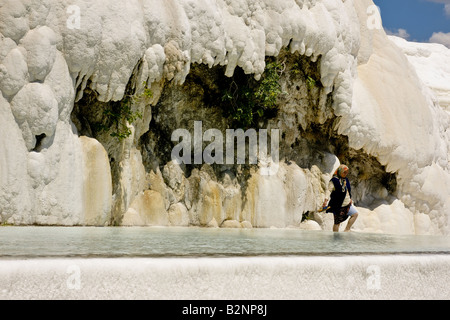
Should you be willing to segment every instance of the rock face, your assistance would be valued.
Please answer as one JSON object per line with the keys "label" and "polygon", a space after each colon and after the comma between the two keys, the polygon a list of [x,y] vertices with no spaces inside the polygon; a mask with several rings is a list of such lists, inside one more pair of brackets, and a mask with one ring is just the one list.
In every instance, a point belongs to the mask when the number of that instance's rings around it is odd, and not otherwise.
{"label": "rock face", "polygon": [[[323,202],[325,187],[336,167],[343,161],[350,166],[354,197],[361,214],[354,228],[362,231],[433,234],[448,234],[450,229],[449,117],[447,102],[448,90],[423,79],[419,63],[411,64],[411,58],[425,55],[418,44],[414,49],[421,54],[412,54],[409,46],[386,36],[383,29],[369,22],[380,17],[368,14],[372,1],[295,0],[271,1],[191,1],[135,0],[123,2],[99,1],[28,1],[4,0],[0,8],[0,222],[12,224],[110,225],[160,225],[226,227],[294,227],[310,229],[331,229],[332,217],[316,211]],[[240,128],[255,130],[259,140],[267,132],[268,158],[259,153],[255,163],[239,163],[239,156],[232,161],[204,161],[211,158],[218,160],[220,145],[226,146],[227,130]],[[192,140],[183,140],[192,155],[190,164],[174,161],[172,153],[178,142],[171,137],[177,129]],[[440,61],[448,61],[448,49],[439,48]],[[202,130],[196,133],[196,123],[201,123]],[[238,146],[229,150],[238,153]]]}

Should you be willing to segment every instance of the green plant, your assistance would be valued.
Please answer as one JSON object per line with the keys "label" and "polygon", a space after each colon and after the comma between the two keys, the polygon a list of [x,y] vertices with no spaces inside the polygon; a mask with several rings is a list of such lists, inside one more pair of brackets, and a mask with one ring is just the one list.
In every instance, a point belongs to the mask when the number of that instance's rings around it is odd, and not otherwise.
{"label": "green plant", "polygon": [[307,86],[309,90],[313,89],[315,87],[320,86],[320,80],[316,80],[313,76],[312,77],[310,71],[311,73],[310,67],[303,62],[301,61],[296,61],[292,66],[291,72],[296,75],[299,75],[304,77]]}
{"label": "green plant", "polygon": [[113,132],[110,133],[110,136],[115,137],[120,141],[130,136],[131,135],[131,131],[127,124],[132,123],[143,116],[138,112],[132,112],[132,100],[129,96],[124,99],[116,104],[112,104],[110,108],[106,109],[103,114],[105,117],[105,123],[101,125],[101,130],[106,131],[110,129],[110,128],[114,128]]}
{"label": "green plant", "polygon": [[233,81],[230,86],[229,90],[225,91],[222,97],[222,101],[230,104],[232,112],[230,113],[232,119],[235,125],[246,128],[252,125],[253,119],[253,114],[254,102],[252,96],[252,91],[247,87],[240,87]]}
{"label": "green plant", "polygon": [[261,80],[258,82],[253,79],[249,78],[244,81],[232,81],[228,89],[224,91],[221,101],[231,105],[231,110],[230,115],[235,125],[244,128],[248,128],[255,124],[258,120],[268,115],[271,111],[275,110],[278,97],[282,93],[280,79],[283,69],[283,65],[276,61],[266,63],[266,68]]}
{"label": "green plant", "polygon": [[302,218],[301,222],[308,221],[306,220],[311,220],[314,218],[310,217],[310,213],[311,212],[307,211],[302,214]]}
{"label": "green plant", "polygon": [[142,114],[137,111],[133,111],[133,105],[145,98],[152,98],[153,94],[151,90],[147,86],[146,82],[144,82],[144,91],[139,95],[127,95],[122,101],[115,103],[111,103],[109,108],[105,109],[103,113],[105,120],[99,127],[100,131],[107,131],[114,127],[115,129],[110,134],[110,136],[114,137],[121,141],[131,135],[131,131],[128,124],[134,123],[137,119],[142,119]]}
{"label": "green plant", "polygon": [[301,67],[300,63],[296,62],[293,65],[292,70],[291,68],[291,72],[295,73],[293,74],[297,74],[301,73]]}
{"label": "green plant", "polygon": [[276,107],[276,102],[279,94],[282,92],[280,82],[280,76],[284,67],[279,63],[275,61],[270,63],[267,65],[262,79],[258,88],[255,93],[255,96],[259,105],[262,105],[263,109],[268,109]]}
{"label": "green plant", "polygon": [[135,98],[139,98],[138,99],[143,97],[144,98],[151,98],[153,97],[153,93],[150,88],[149,89],[146,81],[143,82],[144,89],[143,93],[139,96]]}
{"label": "green plant", "polygon": [[316,80],[314,80],[311,76],[307,76],[306,81],[307,84],[309,89],[311,89],[315,87],[316,85]]}

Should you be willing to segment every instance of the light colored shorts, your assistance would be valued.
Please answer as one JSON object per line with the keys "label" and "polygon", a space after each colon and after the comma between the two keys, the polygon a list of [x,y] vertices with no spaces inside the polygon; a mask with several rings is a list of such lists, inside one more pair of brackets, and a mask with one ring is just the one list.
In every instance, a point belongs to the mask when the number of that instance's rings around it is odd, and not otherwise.
{"label": "light colored shorts", "polygon": [[357,214],[357,209],[355,208],[353,204],[350,206],[349,212],[346,214],[349,216],[351,216],[355,214],[356,212]]}

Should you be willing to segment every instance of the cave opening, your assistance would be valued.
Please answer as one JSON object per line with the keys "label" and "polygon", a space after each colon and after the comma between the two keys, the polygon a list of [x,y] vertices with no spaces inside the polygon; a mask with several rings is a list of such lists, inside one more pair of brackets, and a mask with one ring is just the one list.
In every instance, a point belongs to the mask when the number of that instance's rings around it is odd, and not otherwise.
{"label": "cave opening", "polygon": [[[339,135],[335,130],[338,119],[332,112],[332,93],[325,95],[320,80],[320,57],[314,63],[307,57],[285,52],[276,59],[284,67],[280,75],[281,91],[277,98],[277,106],[261,116],[257,114],[252,124],[254,128],[276,127],[277,122],[288,116],[296,122],[296,136],[293,142],[285,142],[289,132],[281,130],[280,159],[287,162],[293,161],[302,168],[309,170],[314,165],[320,163],[325,154],[332,154],[351,168],[350,178],[354,187],[356,200],[364,200],[372,194],[385,189],[388,194],[396,194],[396,174],[387,172],[385,167],[374,157],[361,150],[352,149],[346,136]],[[231,88],[243,87],[247,89],[257,90],[258,82],[252,75],[246,75],[240,68],[236,68],[234,75],[230,77],[225,76],[225,68],[221,66],[210,67],[200,64],[193,64],[184,84],[180,86],[167,83],[158,102],[152,109],[153,116],[147,133],[141,137],[140,144],[146,169],[155,171],[158,166],[161,171],[163,166],[171,160],[171,150],[178,143],[171,140],[171,134],[177,128],[185,128],[192,133],[194,121],[203,121],[205,128],[218,128],[225,136],[225,130],[237,126],[232,114],[236,110],[232,104],[238,104],[237,100],[233,102],[223,98]],[[239,180],[245,189],[246,180],[249,176],[253,165],[232,166],[211,164],[216,176],[220,176],[224,171],[232,171],[235,175],[245,177]],[[285,105],[291,103],[289,96],[294,90],[300,96],[295,102],[310,110],[302,115],[289,113]],[[193,169],[200,169],[203,165],[195,164],[183,165],[186,176],[190,176]],[[234,88],[233,94],[239,97],[247,93]],[[315,115],[319,113],[327,114],[319,121]],[[272,63],[276,58],[268,58],[267,63]],[[300,124],[300,116],[306,124]],[[243,102],[249,102],[246,97]]]}
{"label": "cave opening", "polygon": [[[315,62],[307,57],[289,53],[286,49],[277,57],[267,57],[266,65],[272,65],[272,78],[267,79],[265,91],[276,96],[275,105],[263,105],[260,99],[268,97],[264,93],[257,97],[254,92],[258,91],[265,76],[258,80],[252,75],[245,74],[241,68],[237,67],[232,77],[225,76],[225,66],[209,66],[202,64],[192,64],[185,81],[181,86],[170,81],[165,82],[158,100],[151,108],[152,115],[147,132],[141,135],[136,144],[136,148],[140,150],[146,172],[162,170],[166,164],[170,162],[172,149],[178,142],[171,141],[172,131],[183,127],[192,133],[194,121],[202,121],[205,128],[216,128],[224,134],[228,128],[278,128],[279,123],[287,120],[292,122],[292,127],[281,127],[280,148],[280,161],[295,162],[301,169],[310,170],[313,165],[319,165],[326,154],[331,154],[350,167],[350,176],[357,200],[363,200],[382,189],[389,194],[396,194],[396,174],[387,172],[385,167],[374,157],[369,155],[363,151],[350,148],[348,138],[338,134],[335,129],[338,118],[334,114],[332,108],[332,93],[325,94],[320,79],[320,56]],[[118,109],[124,101],[99,102],[96,98],[96,94],[88,85],[84,91],[83,98],[76,102],[71,117],[80,134],[95,138],[103,144],[109,155],[114,188],[119,184],[120,158],[116,149],[117,141],[102,133],[102,124],[105,124],[105,112]],[[252,170],[258,166],[248,164],[238,165],[212,164],[210,171],[213,179],[217,181],[226,172],[231,172],[238,180],[244,191]],[[181,165],[185,175],[189,177],[194,169],[200,170],[204,164]],[[133,81],[133,76],[127,88],[129,92]],[[245,104],[250,104],[249,108],[245,109]],[[251,119],[244,117],[252,114]]]}

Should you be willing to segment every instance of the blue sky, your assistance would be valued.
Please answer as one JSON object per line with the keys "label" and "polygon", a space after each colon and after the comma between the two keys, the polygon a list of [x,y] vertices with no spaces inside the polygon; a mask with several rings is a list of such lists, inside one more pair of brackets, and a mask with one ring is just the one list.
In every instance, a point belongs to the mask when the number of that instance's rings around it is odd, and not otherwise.
{"label": "blue sky", "polygon": [[436,42],[444,44],[450,48],[450,0],[372,0],[380,9],[384,28],[388,33],[400,36],[410,41],[425,42]]}

